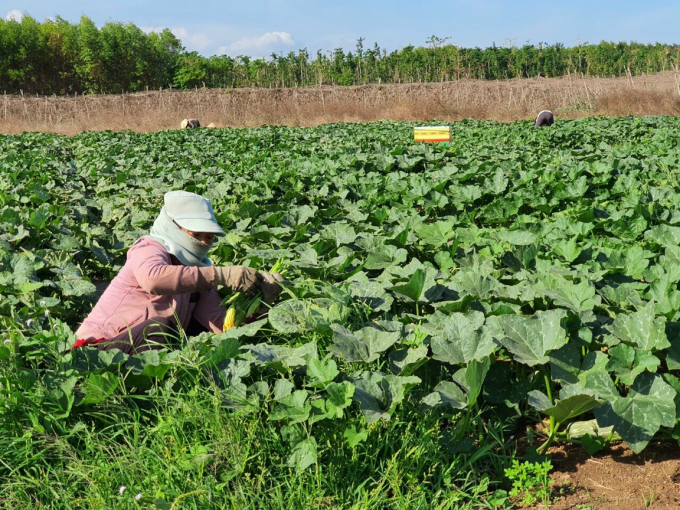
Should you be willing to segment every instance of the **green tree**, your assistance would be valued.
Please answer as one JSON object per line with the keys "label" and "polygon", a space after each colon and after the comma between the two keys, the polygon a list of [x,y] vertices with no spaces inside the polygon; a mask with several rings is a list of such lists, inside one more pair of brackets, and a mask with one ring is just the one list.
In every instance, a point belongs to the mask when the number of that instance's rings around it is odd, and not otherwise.
{"label": "green tree", "polygon": [[190,89],[198,86],[202,86],[207,75],[205,61],[197,52],[190,52],[179,57],[178,67],[174,75],[173,84],[175,87],[183,89]]}
{"label": "green tree", "polygon": [[82,15],[77,30],[77,59],[74,66],[76,74],[84,91],[94,93],[105,91],[105,74],[103,58],[103,46],[100,32],[92,20],[86,16]]}

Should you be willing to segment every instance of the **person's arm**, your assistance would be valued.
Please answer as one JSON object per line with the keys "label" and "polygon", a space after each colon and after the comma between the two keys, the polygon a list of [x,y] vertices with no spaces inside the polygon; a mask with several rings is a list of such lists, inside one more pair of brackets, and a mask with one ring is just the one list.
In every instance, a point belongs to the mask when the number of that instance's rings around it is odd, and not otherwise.
{"label": "person's arm", "polygon": [[207,292],[212,288],[215,275],[213,267],[199,267],[179,265],[173,265],[170,255],[160,243],[146,243],[128,251],[128,261],[132,266],[133,273],[141,288],[152,295],[174,295],[195,292]]}
{"label": "person's arm", "polygon": [[[193,311],[193,317],[201,324],[208,329],[216,333],[221,332],[226,314],[226,308],[220,305],[222,299],[214,287],[211,291],[201,294],[200,298]],[[263,303],[256,315],[262,315],[268,312],[269,307],[278,297],[282,289],[279,283],[283,281],[282,275],[276,273],[263,272],[259,274],[263,280],[258,285],[258,289],[262,294]]]}

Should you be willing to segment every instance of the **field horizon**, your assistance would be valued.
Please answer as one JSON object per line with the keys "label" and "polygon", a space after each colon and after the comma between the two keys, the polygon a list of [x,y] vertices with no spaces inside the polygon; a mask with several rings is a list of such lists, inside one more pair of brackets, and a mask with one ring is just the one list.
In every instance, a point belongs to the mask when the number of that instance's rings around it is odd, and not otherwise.
{"label": "field horizon", "polygon": [[191,91],[164,89],[130,94],[57,96],[4,95],[0,109],[0,134],[13,134],[35,131],[72,135],[82,132],[103,130],[145,132],[179,128],[182,118],[197,118],[204,127],[213,122],[217,127],[255,127],[265,125],[308,127],[338,122],[358,123],[385,120],[427,122],[433,120],[452,122],[467,119],[507,122],[533,119],[539,110],[551,109],[558,120],[597,116],[680,115],[680,75],[676,70],[650,75],[605,78],[571,75],[555,78],[536,78],[501,80],[463,80],[435,83],[378,84],[346,87],[335,86],[265,89],[248,88],[230,89],[197,88]]}

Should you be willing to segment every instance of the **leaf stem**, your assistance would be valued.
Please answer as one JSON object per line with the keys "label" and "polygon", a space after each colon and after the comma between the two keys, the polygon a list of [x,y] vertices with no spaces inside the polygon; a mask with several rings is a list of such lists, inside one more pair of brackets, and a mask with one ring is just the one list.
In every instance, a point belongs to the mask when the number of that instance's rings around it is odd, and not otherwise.
{"label": "leaf stem", "polygon": [[[547,370],[543,365],[541,369],[542,370],[544,378],[546,389],[546,393],[551,403],[554,404],[551,387],[550,380]],[[550,428],[549,439],[553,437],[556,428],[555,419],[553,416],[550,416]]]}

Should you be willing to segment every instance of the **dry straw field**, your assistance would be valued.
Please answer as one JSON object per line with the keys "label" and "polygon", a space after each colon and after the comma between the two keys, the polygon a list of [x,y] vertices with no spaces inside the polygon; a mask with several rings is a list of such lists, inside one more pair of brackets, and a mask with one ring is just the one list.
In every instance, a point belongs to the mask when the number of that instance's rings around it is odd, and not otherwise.
{"label": "dry straw field", "polygon": [[93,130],[129,130],[144,132],[177,128],[183,118],[198,118],[204,126],[212,122],[219,127],[251,127],[265,125],[310,126],[335,122],[366,122],[386,119],[409,121],[454,121],[468,118],[493,120],[503,122],[533,118],[541,109],[551,109],[558,119],[600,115],[612,116],[633,115],[680,115],[680,72],[671,71],[653,75],[601,78],[572,75],[558,78],[539,78],[496,81],[465,80],[439,83],[369,85],[350,87],[321,87],[278,89],[197,89],[190,91],[161,90],[121,95],[81,95],[65,97],[49,96],[3,96],[0,105],[0,133],[13,134],[28,131],[56,132],[70,135]]}

